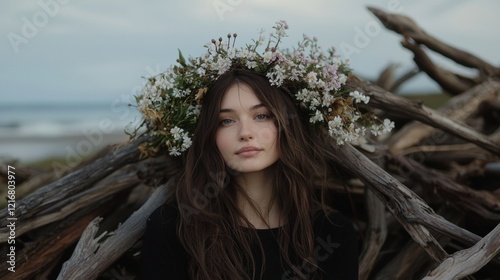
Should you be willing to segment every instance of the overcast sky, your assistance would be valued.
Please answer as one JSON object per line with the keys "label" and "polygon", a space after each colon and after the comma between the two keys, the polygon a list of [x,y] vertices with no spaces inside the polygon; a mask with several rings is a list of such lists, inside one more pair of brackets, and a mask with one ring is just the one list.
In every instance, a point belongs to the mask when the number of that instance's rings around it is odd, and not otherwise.
{"label": "overcast sky", "polygon": [[[2,35],[0,45],[0,102],[4,104],[24,102],[107,102],[120,97],[133,95],[143,83],[142,76],[150,76],[165,70],[177,58],[177,49],[182,49],[184,54],[199,55],[204,52],[203,45],[212,39],[234,32],[238,33],[238,45],[242,46],[257,37],[262,27],[269,32],[275,21],[285,19],[290,25],[289,36],[283,45],[294,46],[304,33],[319,38],[320,46],[352,46],[356,48],[354,53],[339,53],[350,58],[353,70],[364,77],[374,77],[390,62],[401,63],[401,72],[413,66],[411,53],[400,46],[401,37],[381,27],[380,23],[365,7],[371,5],[388,11],[394,10],[410,16],[429,33],[453,45],[478,55],[496,65],[500,65],[500,36],[498,30],[500,23],[500,1],[492,0],[471,1],[461,0],[410,1],[322,0],[303,1],[293,0],[238,0],[134,1],[128,0],[90,1],[52,0],[30,1],[5,0],[0,3],[0,30]],[[411,91],[435,90],[436,86],[423,75],[404,89]],[[369,40],[362,45],[355,44],[361,31]],[[452,63],[445,60],[438,60],[441,65],[453,67]]]}

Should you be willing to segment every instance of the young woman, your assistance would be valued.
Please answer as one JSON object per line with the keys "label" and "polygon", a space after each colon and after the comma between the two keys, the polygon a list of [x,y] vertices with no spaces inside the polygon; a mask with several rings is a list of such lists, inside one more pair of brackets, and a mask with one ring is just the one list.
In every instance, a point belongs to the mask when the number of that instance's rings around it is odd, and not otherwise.
{"label": "young woman", "polygon": [[358,279],[358,257],[356,232],[348,220],[328,206],[324,193],[329,181],[328,175],[329,167],[323,156],[328,136],[313,128],[308,117],[294,101],[294,94],[284,87],[272,86],[268,77],[251,70],[234,68],[224,73],[209,87],[202,100],[201,111],[187,156],[185,169],[178,183],[174,199],[158,209],[148,218],[142,253],[144,279]]}

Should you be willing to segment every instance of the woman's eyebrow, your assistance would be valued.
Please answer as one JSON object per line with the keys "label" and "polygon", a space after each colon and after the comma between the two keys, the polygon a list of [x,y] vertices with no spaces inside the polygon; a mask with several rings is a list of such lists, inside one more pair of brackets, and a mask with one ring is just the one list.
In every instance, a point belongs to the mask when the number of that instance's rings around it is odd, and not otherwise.
{"label": "woman's eyebrow", "polygon": [[[252,111],[262,107],[264,107],[266,106],[261,103],[255,105],[251,107],[250,106],[250,111]],[[234,112],[235,111],[234,109],[226,108],[221,108],[220,111],[220,113],[230,112]]]}

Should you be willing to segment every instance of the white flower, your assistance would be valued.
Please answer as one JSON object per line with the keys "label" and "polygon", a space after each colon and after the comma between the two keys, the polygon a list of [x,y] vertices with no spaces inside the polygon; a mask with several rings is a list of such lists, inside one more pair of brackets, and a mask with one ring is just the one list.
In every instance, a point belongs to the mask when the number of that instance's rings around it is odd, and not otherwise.
{"label": "white flower", "polygon": [[[335,98],[329,92],[325,91],[323,94],[323,98],[322,106],[325,107],[329,107],[332,102],[333,104],[333,102]],[[329,108],[330,110],[331,112],[331,108]]]}
{"label": "white flower", "polygon": [[252,69],[257,67],[257,62],[255,61],[247,60],[246,65],[248,68]]}
{"label": "white flower", "polygon": [[182,139],[183,139],[183,144],[182,142],[181,150],[184,151],[186,150],[191,146],[192,142],[191,138],[186,134],[188,133],[185,133],[185,134]]}
{"label": "white flower", "polygon": [[356,103],[360,103],[362,102],[366,104],[369,102],[370,97],[362,94],[363,93],[361,93],[357,91],[353,91],[355,92],[350,92],[349,95],[353,97]]}
{"label": "white flower", "polygon": [[309,91],[305,88],[300,90],[295,94],[296,99],[299,101],[306,101],[308,97],[309,93]]}
{"label": "white flower", "polygon": [[281,86],[281,85],[283,81],[286,77],[285,74],[285,70],[278,65],[276,65],[273,69],[273,71],[269,71],[266,75],[268,77],[271,84],[271,85],[276,86]]}
{"label": "white flower", "polygon": [[217,62],[211,64],[211,67],[215,70],[217,70],[219,75],[224,74],[231,66],[232,61],[228,58],[219,58],[217,61]]}
{"label": "white flower", "polygon": [[196,106],[191,105],[188,107],[188,111],[187,115],[189,116],[193,115],[197,117],[198,117],[201,111],[201,105],[194,105]]}
{"label": "white flower", "polygon": [[256,60],[254,59],[258,57],[261,56],[254,51],[249,51],[248,55],[248,59],[252,60]]}
{"label": "white flower", "polygon": [[315,87],[317,80],[317,73],[310,71],[312,72],[309,72],[306,76],[305,81],[310,85],[308,86]]}
{"label": "white flower", "polygon": [[315,108],[319,106],[320,104],[321,106],[321,103],[319,99],[320,98],[313,97],[312,99],[311,97],[310,104],[309,108],[312,110],[317,109]]}
{"label": "white flower", "polygon": [[276,23],[276,34],[280,37],[284,37],[286,34],[286,29],[288,29],[288,25],[285,20],[281,20],[277,22]]}
{"label": "white flower", "polygon": [[273,53],[270,51],[266,51],[268,52],[264,53],[264,62],[267,63],[271,62],[273,58]]}
{"label": "white flower", "polygon": [[322,113],[318,110],[317,109],[314,116],[310,118],[310,122],[312,123],[321,122],[323,121],[323,117]]}
{"label": "white flower", "polygon": [[373,124],[370,129],[370,133],[371,131],[372,135],[377,136],[382,134],[382,127],[378,125],[374,124]]}
{"label": "white flower", "polygon": [[169,149],[169,154],[173,156],[177,156],[181,155],[180,151],[179,151],[178,147],[174,146]]}
{"label": "white flower", "polygon": [[177,88],[174,88],[172,92],[172,97],[177,98],[181,98],[183,95],[182,91]]}
{"label": "white flower", "polygon": [[273,61],[277,61],[281,62],[286,61],[286,57],[284,56],[283,55],[279,50],[276,50],[272,55],[272,59]]}
{"label": "white flower", "polygon": [[329,128],[329,129],[338,128],[336,127],[341,127],[342,125],[342,121],[341,117],[337,115],[337,116],[334,117],[334,119],[328,122]]}
{"label": "white flower", "polygon": [[170,132],[171,134],[175,140],[177,140],[181,139],[182,135],[182,134],[184,131],[183,129],[176,126],[174,127],[170,130]]}
{"label": "white flower", "polygon": [[206,44],[206,46],[208,50],[209,53],[215,53],[216,49],[216,44],[215,44],[211,42],[210,42]]}
{"label": "white flower", "polygon": [[235,58],[236,56],[236,49],[234,48],[230,48],[227,53],[227,56],[231,59]]}
{"label": "white flower", "polygon": [[364,127],[360,127],[362,128],[356,128],[355,130],[356,134],[363,136],[366,135],[366,128]]}
{"label": "white flower", "polygon": [[201,76],[205,75],[206,73],[206,69],[203,67],[199,67],[196,71],[197,74]]}
{"label": "white flower", "polygon": [[338,81],[341,85],[345,84],[345,83],[347,80],[347,76],[343,74],[340,74],[338,77]]}
{"label": "white flower", "polygon": [[391,131],[392,131],[392,130],[395,126],[394,122],[392,122],[392,121],[388,119],[384,119],[383,128],[383,133],[387,133]]}
{"label": "white flower", "polygon": [[246,49],[244,49],[240,52],[238,52],[238,56],[242,58],[247,58],[249,55],[249,51]]}

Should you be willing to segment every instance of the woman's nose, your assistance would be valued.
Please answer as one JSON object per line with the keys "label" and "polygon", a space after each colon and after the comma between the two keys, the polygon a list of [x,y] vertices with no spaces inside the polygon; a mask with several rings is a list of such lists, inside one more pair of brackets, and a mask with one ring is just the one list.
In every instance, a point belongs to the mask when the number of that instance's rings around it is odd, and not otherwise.
{"label": "woman's nose", "polygon": [[240,123],[240,140],[244,140],[243,141],[252,139],[254,138],[255,130],[255,125],[250,122],[252,121],[246,120],[241,120]]}

